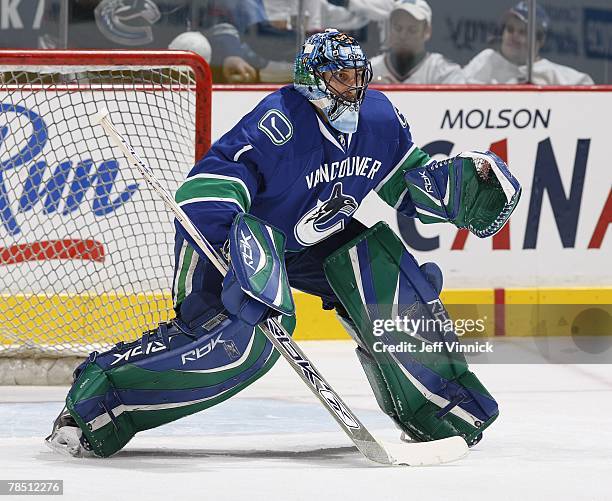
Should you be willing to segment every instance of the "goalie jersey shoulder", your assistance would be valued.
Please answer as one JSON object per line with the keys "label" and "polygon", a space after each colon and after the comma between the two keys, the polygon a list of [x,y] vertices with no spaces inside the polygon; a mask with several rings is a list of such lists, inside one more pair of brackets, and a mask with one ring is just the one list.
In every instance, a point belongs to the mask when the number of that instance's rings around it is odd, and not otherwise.
{"label": "goalie jersey shoulder", "polygon": [[[310,152],[321,148],[321,125],[313,106],[291,86],[286,86],[266,97],[225,136],[246,135],[251,145],[267,159],[267,164],[276,163],[282,158],[285,162],[302,157]],[[360,111],[358,135],[370,137],[369,143],[374,150],[381,139],[385,144],[392,138],[397,138],[399,134],[410,135],[408,123],[402,114],[381,91],[368,90]]]}
{"label": "goalie jersey shoulder", "polygon": [[[369,134],[386,139],[390,137],[396,137],[400,134],[409,134],[409,125],[406,119],[399,109],[388,99],[386,95],[377,90],[369,89],[367,93],[360,112],[360,131],[362,123]],[[402,129],[407,130],[402,133]]]}
{"label": "goalie jersey shoulder", "polygon": [[311,105],[291,86],[286,86],[267,96],[230,131],[227,135],[238,134],[246,135],[253,147],[267,158],[268,162],[281,156],[298,154],[298,156],[308,150],[316,147],[318,132],[314,115]]}

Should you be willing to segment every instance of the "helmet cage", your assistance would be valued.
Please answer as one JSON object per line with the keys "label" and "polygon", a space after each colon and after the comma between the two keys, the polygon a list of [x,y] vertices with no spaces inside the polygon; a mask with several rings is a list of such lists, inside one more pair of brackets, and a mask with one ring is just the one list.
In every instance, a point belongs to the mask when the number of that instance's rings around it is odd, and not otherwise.
{"label": "helmet cage", "polygon": [[[350,106],[360,105],[363,101],[365,97],[365,92],[372,78],[372,69],[369,61],[366,65],[358,66],[356,62],[353,66],[346,66],[333,70],[321,70],[321,67],[316,67],[312,69],[319,88],[323,86],[322,90],[332,99],[335,101],[337,108],[341,105]],[[354,72],[352,78],[345,79],[346,72]]]}

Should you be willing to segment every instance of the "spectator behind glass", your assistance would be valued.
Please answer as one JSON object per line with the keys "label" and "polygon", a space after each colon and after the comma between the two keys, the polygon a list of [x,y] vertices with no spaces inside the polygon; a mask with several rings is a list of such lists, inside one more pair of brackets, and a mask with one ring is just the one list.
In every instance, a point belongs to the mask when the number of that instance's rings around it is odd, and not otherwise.
{"label": "spectator behind glass", "polygon": [[243,37],[250,28],[267,20],[261,0],[209,0],[206,4],[206,8],[200,7],[201,17],[198,21],[198,25],[202,28],[204,34],[209,40],[212,50],[211,66],[215,82],[220,81],[231,83],[248,83],[258,81],[258,70],[264,67],[267,61],[256,54],[248,44],[244,42]]}
{"label": "spectator behind glass", "polygon": [[[297,36],[298,0],[209,0],[206,4],[206,8],[200,7],[201,17],[199,24],[212,49],[211,66],[214,80],[231,83],[270,82],[287,82],[293,80],[293,67]],[[321,0],[304,0],[306,30],[320,30],[320,12]],[[195,32],[190,35],[196,42]]]}
{"label": "spectator behind glass", "polygon": [[370,59],[381,52],[381,41],[384,37],[385,26],[396,0],[322,0],[321,5],[322,17],[325,21],[326,27],[334,27],[358,40],[362,49]]}
{"label": "spectator behind glass", "polygon": [[[260,81],[284,81],[292,75],[292,62],[284,61],[277,64],[269,58],[281,58],[288,50],[292,55],[295,50],[296,35],[292,28],[296,18],[297,6],[283,0],[210,0],[199,8],[201,16],[197,23],[202,30],[202,37],[208,38],[212,54],[210,63],[215,82],[236,83],[251,83]],[[203,50],[195,52],[207,52],[204,41],[195,35],[199,32],[187,32],[191,41],[196,42]],[[178,40],[174,40],[170,47],[175,47]]]}
{"label": "spectator behind glass", "polygon": [[[528,7],[526,1],[521,1],[509,10],[504,17],[501,41],[498,49],[488,48],[479,53],[463,68],[469,83],[490,84],[515,84],[527,82],[527,64],[528,50],[527,41],[528,37],[527,30]],[[540,85],[592,85],[593,81],[589,75],[577,71],[570,67],[552,62],[538,55],[545,42],[547,30],[549,26],[549,17],[543,8],[537,4],[536,11],[536,23],[537,27],[536,44],[536,56],[532,69],[532,83]]]}
{"label": "spectator behind glass", "polygon": [[[299,1],[295,0],[262,0],[267,20],[250,29],[246,38],[249,44],[259,56],[267,61],[265,66],[259,69],[259,77],[261,82],[276,82],[281,83],[293,81],[295,52],[297,40]],[[321,31],[321,8],[322,0],[302,0],[305,32],[308,33]]]}
{"label": "spectator behind glass", "polygon": [[425,43],[430,39],[432,31],[432,10],[425,0],[398,0],[390,14],[387,41],[387,51],[371,59],[373,74],[373,83],[447,84],[462,84],[467,82],[461,67],[457,64],[449,61],[439,53],[426,52]]}
{"label": "spectator behind glass", "polygon": [[[297,25],[299,0],[261,0],[265,11],[266,20],[249,27],[242,38],[260,58],[266,60],[266,64],[259,68],[259,79],[263,82],[291,82],[293,78],[295,53],[298,26]],[[353,36],[362,43],[362,48],[372,46],[370,53],[378,53],[380,46],[380,21],[387,19],[395,0],[302,0],[306,35],[320,31],[324,28],[331,27],[339,29]]]}

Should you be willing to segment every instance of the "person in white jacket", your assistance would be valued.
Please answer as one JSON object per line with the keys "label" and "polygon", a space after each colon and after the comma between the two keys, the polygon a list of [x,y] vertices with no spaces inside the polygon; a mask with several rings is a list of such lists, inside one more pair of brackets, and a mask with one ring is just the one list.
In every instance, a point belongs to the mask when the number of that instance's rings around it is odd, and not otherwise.
{"label": "person in white jacket", "polygon": [[432,10],[425,0],[397,0],[390,14],[385,52],[371,59],[373,74],[373,83],[446,84],[461,84],[466,83],[465,75],[459,65],[446,59],[442,54],[429,52],[425,48],[426,42],[430,39],[432,32]]}
{"label": "person in white jacket", "polygon": [[[528,11],[527,2],[521,1],[509,10],[505,15],[501,40],[498,49],[488,48],[479,53],[463,68],[469,83],[482,84],[514,84],[527,83],[528,76],[526,63],[528,54],[527,43],[527,19]],[[539,51],[544,45],[549,24],[549,19],[544,9],[538,5],[536,11],[537,34],[536,39],[536,58],[533,64],[531,83],[541,85],[593,85],[593,81],[590,76],[567,66],[555,63],[539,56]]]}

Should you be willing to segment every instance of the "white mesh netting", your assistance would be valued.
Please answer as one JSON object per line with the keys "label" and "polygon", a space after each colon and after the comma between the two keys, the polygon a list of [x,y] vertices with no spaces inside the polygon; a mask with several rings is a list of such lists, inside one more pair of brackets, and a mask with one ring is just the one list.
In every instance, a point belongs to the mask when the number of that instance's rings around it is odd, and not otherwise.
{"label": "white mesh netting", "polygon": [[33,53],[26,59],[0,52],[0,384],[61,383],[71,371],[77,357],[105,348],[121,340],[130,340],[172,316],[173,226],[170,213],[91,118],[100,108],[107,108],[114,123],[168,189],[174,192],[200,154],[204,152],[210,141],[210,83],[202,60],[186,53],[52,52]]}

